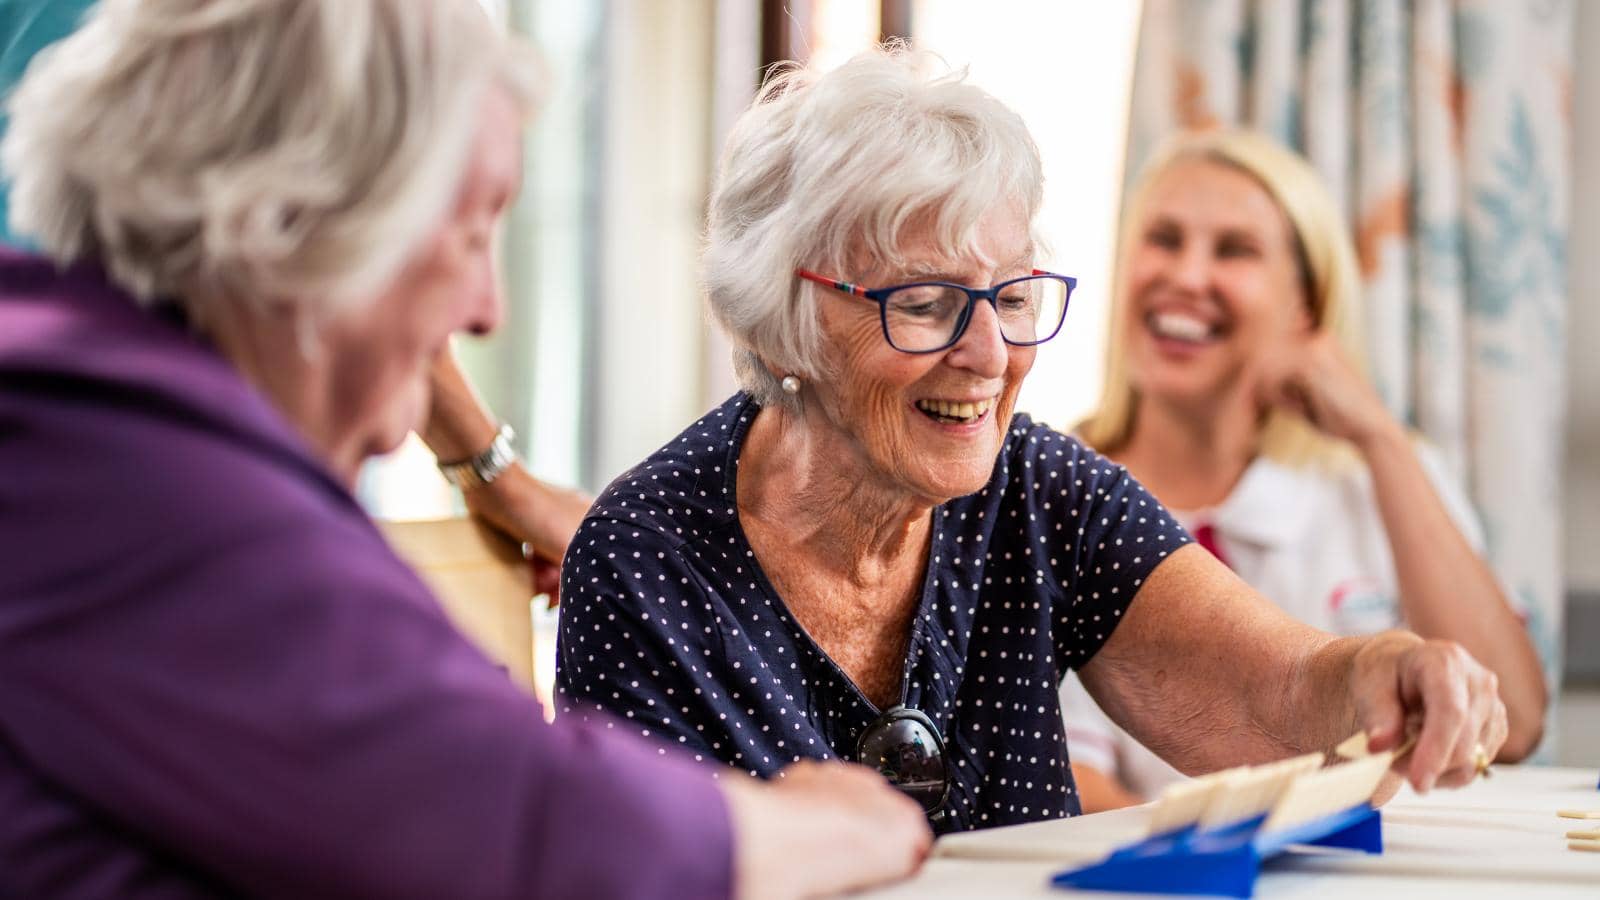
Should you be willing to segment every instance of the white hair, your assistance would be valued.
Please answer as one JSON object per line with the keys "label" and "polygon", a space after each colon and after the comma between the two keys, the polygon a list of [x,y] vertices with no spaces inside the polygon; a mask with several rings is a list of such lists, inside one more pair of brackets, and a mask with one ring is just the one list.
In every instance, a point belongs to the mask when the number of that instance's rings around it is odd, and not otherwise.
{"label": "white hair", "polygon": [[794,277],[795,267],[813,268],[834,279],[853,280],[869,268],[904,264],[903,245],[910,229],[931,228],[936,251],[952,259],[982,258],[975,241],[979,219],[995,208],[1011,203],[1032,223],[1042,197],[1042,171],[1037,149],[1021,118],[989,94],[964,81],[965,71],[952,72],[935,56],[896,43],[872,50],[825,74],[790,67],[773,76],[730,132],[709,204],[703,275],[710,311],[730,336],[738,383],[764,404],[789,402],[769,368],[810,378],[825,377],[815,287]]}
{"label": "white hair", "polygon": [[446,212],[458,189],[486,87],[498,83],[528,112],[537,100],[538,73],[533,55],[500,32],[474,0],[102,0],[77,32],[38,55],[9,102],[11,122],[0,157],[13,184],[11,226],[60,264],[94,259],[144,304],[158,297],[176,298],[199,321],[214,300],[289,303],[315,321],[379,293]]}

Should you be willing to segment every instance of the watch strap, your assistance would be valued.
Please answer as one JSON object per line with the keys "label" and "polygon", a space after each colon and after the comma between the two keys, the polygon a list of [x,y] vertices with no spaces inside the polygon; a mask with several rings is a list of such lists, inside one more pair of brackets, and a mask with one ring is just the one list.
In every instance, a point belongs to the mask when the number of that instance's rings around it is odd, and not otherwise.
{"label": "watch strap", "polygon": [[446,480],[464,491],[490,484],[504,472],[516,459],[513,443],[516,432],[508,425],[502,425],[489,446],[479,453],[465,460],[449,463],[439,463],[438,469]]}

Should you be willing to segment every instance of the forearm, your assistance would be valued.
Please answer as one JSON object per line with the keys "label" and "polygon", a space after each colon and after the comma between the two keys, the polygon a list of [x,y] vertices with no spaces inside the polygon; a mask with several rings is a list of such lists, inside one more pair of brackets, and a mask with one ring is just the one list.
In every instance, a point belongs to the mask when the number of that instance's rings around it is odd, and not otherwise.
{"label": "forearm", "polygon": [[[435,362],[430,371],[431,402],[428,416],[417,432],[442,464],[454,463],[469,459],[484,451],[494,439],[499,428],[497,419],[477,394],[451,351],[446,351]],[[519,518],[536,519],[530,512],[537,509],[546,485],[534,478],[519,461],[514,462],[491,483],[477,485],[463,494],[470,511],[523,542],[532,538],[516,525]]]}
{"label": "forearm", "polygon": [[1201,549],[1190,546],[1177,551],[1149,577],[1106,644],[1079,672],[1085,686],[1113,719],[1179,769],[1193,774],[1233,765],[1258,763],[1332,747],[1358,729],[1367,733],[1376,751],[1398,746],[1413,723],[1420,723],[1419,740],[1403,764],[1403,773],[1419,791],[1463,784],[1476,774],[1478,748],[1492,754],[1504,744],[1504,705],[1491,689],[1494,676],[1453,641],[1425,641],[1412,632],[1391,631],[1367,637],[1335,638],[1296,622],[1258,596]]}
{"label": "forearm", "polygon": [[1372,476],[1375,494],[1396,567],[1403,617],[1409,627],[1422,637],[1455,641],[1497,676],[1500,695],[1507,708],[1510,730],[1502,758],[1515,761],[1533,750],[1541,736],[1547,697],[1540,662],[1525,628],[1511,608],[1486,562],[1469,544],[1451,518],[1403,430],[1396,424],[1359,444]]}
{"label": "forearm", "polygon": [[468,510],[521,541],[527,542],[538,555],[553,562],[559,562],[590,501],[587,497],[569,489],[558,488],[533,476],[520,462],[515,462],[490,484],[481,485],[463,494]]}
{"label": "forearm", "polygon": [[1386,632],[1374,636],[1330,638],[1309,646],[1286,667],[1280,689],[1274,694],[1263,694],[1265,704],[1257,710],[1262,717],[1260,727],[1278,735],[1299,754],[1330,749],[1359,729],[1359,713],[1353,688],[1354,675],[1360,655],[1396,651],[1417,641],[1416,636],[1398,632]]}
{"label": "forearm", "polygon": [[1296,621],[1252,590],[1202,549],[1187,547],[1175,553],[1151,575],[1104,647],[1080,672],[1084,685],[1115,722],[1182,772],[1196,774],[1245,763],[1260,763],[1331,746],[1355,730],[1355,709],[1349,693],[1351,663],[1362,641],[1332,637]]}
{"label": "forearm", "polygon": [[[552,485],[533,476],[520,461],[514,462],[490,483],[477,485],[463,495],[469,510],[518,540],[530,544],[537,555],[551,562],[559,562],[571,537],[589,506],[590,499],[580,492]],[[473,457],[490,445],[500,427],[496,418],[476,393],[452,354],[446,352],[436,361],[430,373],[432,400],[428,417],[418,433],[442,462],[455,462]]]}
{"label": "forearm", "polygon": [[436,360],[430,371],[431,402],[428,415],[418,433],[443,463],[458,462],[482,452],[494,438],[499,426],[495,417],[475,392],[452,352],[446,351]]}

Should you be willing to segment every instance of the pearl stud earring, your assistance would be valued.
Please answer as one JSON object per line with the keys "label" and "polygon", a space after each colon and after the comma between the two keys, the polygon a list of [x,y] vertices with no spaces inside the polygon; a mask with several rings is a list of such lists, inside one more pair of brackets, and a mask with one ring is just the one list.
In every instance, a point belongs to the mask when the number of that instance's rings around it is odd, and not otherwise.
{"label": "pearl stud earring", "polygon": [[800,392],[801,386],[801,381],[796,375],[787,375],[781,381],[782,390],[789,395],[796,395]]}

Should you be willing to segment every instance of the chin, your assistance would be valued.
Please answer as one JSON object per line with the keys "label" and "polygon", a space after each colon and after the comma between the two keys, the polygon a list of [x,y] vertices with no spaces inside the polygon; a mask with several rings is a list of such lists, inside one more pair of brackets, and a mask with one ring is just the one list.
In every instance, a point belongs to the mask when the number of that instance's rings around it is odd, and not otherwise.
{"label": "chin", "polygon": [[1192,368],[1180,368],[1164,365],[1146,366],[1132,378],[1132,382],[1136,391],[1145,398],[1180,403],[1196,403],[1215,396],[1218,392],[1219,379],[1208,373]]}
{"label": "chin", "polygon": [[393,453],[403,445],[409,433],[409,429],[401,430],[386,426],[373,429],[364,434],[358,446],[361,463]]}
{"label": "chin", "polygon": [[923,478],[919,479],[918,492],[924,494],[940,503],[977,493],[987,485],[993,472],[996,456],[991,456],[981,464],[965,459],[933,462],[923,470]]}
{"label": "chin", "polygon": [[386,433],[380,436],[374,443],[371,455],[386,455],[399,450],[410,433],[408,429]]}
{"label": "chin", "polygon": [[1146,399],[1162,401],[1166,403],[1183,405],[1197,403],[1213,395],[1214,392],[1191,381],[1187,383],[1173,383],[1173,380],[1152,379],[1139,384],[1136,388],[1140,396]]}
{"label": "chin", "polygon": [[421,430],[425,421],[425,413],[428,408],[428,394],[425,388],[410,393],[408,397],[393,404],[381,418],[373,423],[364,443],[364,448],[367,456],[377,456],[389,454],[399,449],[414,430]]}

